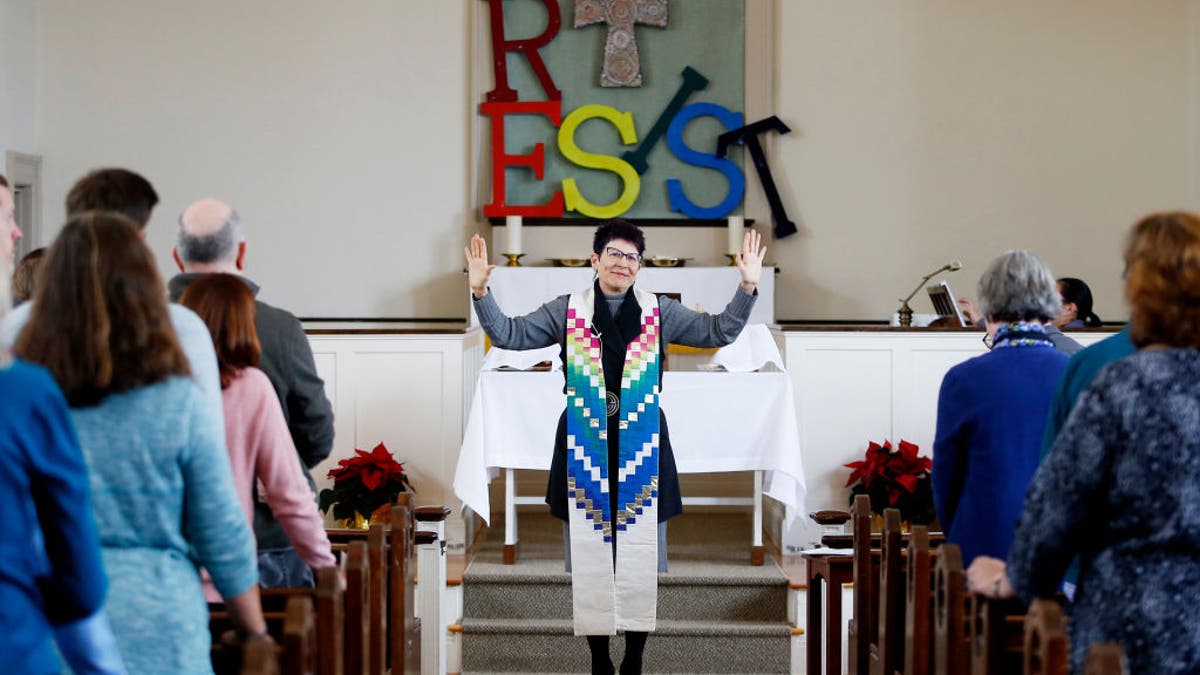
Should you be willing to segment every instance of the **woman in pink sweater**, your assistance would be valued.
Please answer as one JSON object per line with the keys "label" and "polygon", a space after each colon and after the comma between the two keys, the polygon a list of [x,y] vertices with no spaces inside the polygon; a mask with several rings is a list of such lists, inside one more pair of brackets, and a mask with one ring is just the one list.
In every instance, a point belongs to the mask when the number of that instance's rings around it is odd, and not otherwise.
{"label": "woman in pink sweater", "polygon": [[209,274],[191,283],[179,302],[197,313],[207,326],[213,340],[217,358],[223,397],[227,444],[236,490],[248,521],[253,524],[253,495],[256,480],[258,497],[266,501],[302,560],[313,568],[331,567],[336,564],[312,490],[304,475],[275,391],[266,375],[256,367],[261,352],[254,323],[255,301],[249,288],[238,276],[227,274]]}

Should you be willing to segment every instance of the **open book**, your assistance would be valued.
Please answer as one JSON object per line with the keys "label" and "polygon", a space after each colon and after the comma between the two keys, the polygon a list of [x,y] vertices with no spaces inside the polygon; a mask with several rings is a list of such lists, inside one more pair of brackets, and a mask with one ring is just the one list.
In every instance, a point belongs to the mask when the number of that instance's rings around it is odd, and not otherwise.
{"label": "open book", "polygon": [[956,327],[964,327],[969,326],[947,282],[943,280],[937,284],[929,286],[926,289],[939,319],[944,319],[943,324]]}

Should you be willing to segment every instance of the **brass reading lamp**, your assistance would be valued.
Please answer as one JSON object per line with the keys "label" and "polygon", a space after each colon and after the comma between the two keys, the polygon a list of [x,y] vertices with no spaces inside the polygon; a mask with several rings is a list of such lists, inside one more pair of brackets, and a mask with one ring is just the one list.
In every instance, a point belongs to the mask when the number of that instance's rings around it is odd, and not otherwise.
{"label": "brass reading lamp", "polygon": [[913,311],[907,302],[912,299],[930,279],[944,271],[958,271],[962,266],[960,261],[956,259],[926,275],[912,292],[905,298],[901,300],[902,304],[898,311],[899,319],[899,325],[903,327],[910,327],[912,324]]}

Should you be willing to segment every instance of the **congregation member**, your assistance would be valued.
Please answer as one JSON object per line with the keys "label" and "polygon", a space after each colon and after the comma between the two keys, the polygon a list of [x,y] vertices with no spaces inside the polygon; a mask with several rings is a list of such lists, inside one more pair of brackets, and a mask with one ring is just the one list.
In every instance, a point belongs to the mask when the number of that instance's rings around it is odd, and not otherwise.
{"label": "congregation member", "polygon": [[1069,358],[1048,339],[1046,324],[1062,311],[1053,275],[1037,256],[1027,251],[1010,251],[994,259],[979,278],[977,294],[987,327],[984,339],[990,351],[950,368],[939,389],[932,469],[932,484],[937,515],[949,542],[960,545],[965,565],[979,555],[1003,557],[1008,551],[1027,487],[1039,462],[1042,436],[1054,388]]}
{"label": "congregation member", "polygon": [[1081,672],[1088,646],[1107,641],[1122,646],[1131,672],[1176,675],[1200,672],[1200,608],[1195,601],[1200,582],[1200,421],[1200,216],[1176,212],[1150,215],[1135,226],[1126,248],[1126,297],[1132,309],[1130,339],[1139,351],[1104,367],[1083,393],[1033,479],[1007,561],[981,557],[967,571],[971,589],[989,596],[1018,596],[1025,601],[1053,596],[1071,559],[1080,558],[1079,581],[1069,624],[1072,672]]}
{"label": "congregation member", "polygon": [[46,248],[38,248],[31,251],[20,259],[12,276],[12,294],[14,303],[19,304],[32,299],[36,286],[37,272],[44,258]]}
{"label": "congregation member", "polygon": [[240,634],[249,638],[266,636],[259,600],[253,539],[235,492],[220,422],[189,374],[189,366],[172,327],[164,286],[136,224],[118,213],[95,211],[72,215],[48,252],[41,284],[25,327],[16,344],[16,355],[48,369],[66,398],[87,466],[92,503],[110,587],[105,604],[124,664],[134,673],[210,673],[208,607],[201,589],[200,566],[209,572]]}
{"label": "congregation member", "polygon": [[[287,428],[279,402],[268,378],[256,365],[259,361],[260,348],[254,325],[255,301],[251,288],[237,276],[226,274],[207,274],[193,280],[181,298],[181,304],[195,311],[206,324],[214,342],[223,390],[227,448],[232,465],[235,486],[248,523],[253,523],[255,500],[265,502],[303,562],[312,568],[333,567],[336,563],[316,502],[316,497],[306,477]],[[215,591],[206,585],[206,593],[212,602]]]}
{"label": "congregation member", "polygon": [[[1072,356],[1083,349],[1083,345],[1063,333],[1060,327],[1064,315],[1061,314],[1043,323],[1045,334],[1055,348],[1067,355]],[[959,301],[964,316],[969,324],[984,328],[988,327],[986,317],[968,297],[960,297]]]}
{"label": "congregation member", "polygon": [[[1048,453],[1083,391],[1087,388],[1104,367],[1134,353],[1136,349],[1130,337],[1133,324],[1127,324],[1119,332],[1095,343],[1072,356],[1056,389],[1043,438],[1043,456]],[[1129,233],[1125,245],[1126,257],[1163,237],[1163,231],[1175,227],[1175,219],[1166,217],[1147,217],[1136,223]],[[1087,297],[1090,308],[1090,290]],[[1060,290],[1062,282],[1067,279],[1060,279]]]}
{"label": "congregation member", "polygon": [[[0,633],[0,649],[5,655],[5,671],[36,674],[60,672],[60,663],[50,642],[53,634],[68,665],[77,673],[124,673],[103,606],[107,586],[89,494],[87,469],[63,396],[50,374],[40,367],[12,358],[7,350],[0,350],[0,464],[6,468],[0,472],[0,624],[9,628]],[[0,318],[9,310],[9,275],[18,229],[11,210],[2,208],[11,198],[4,176],[0,176]]]}
{"label": "congregation member", "polygon": [[[1104,366],[1134,353],[1135,348],[1130,338],[1131,325],[1127,324],[1118,332],[1072,355],[1057,386],[1052,400],[1042,444],[1042,457],[1048,453],[1083,390],[1089,385]],[[1147,219],[1138,223],[1130,234],[1130,241],[1136,243],[1142,236],[1150,236],[1161,227],[1163,221],[1156,219]],[[1078,559],[1071,564],[1064,577],[1062,589],[1068,600],[1073,600],[1078,576]],[[1063,279],[1059,279],[1061,292]]]}
{"label": "congregation member", "polygon": [[1087,327],[1098,327],[1102,325],[1102,321],[1093,310],[1093,297],[1089,286],[1081,279],[1070,277],[1064,277],[1057,280],[1057,285],[1063,304],[1063,312],[1054,323],[1062,329],[1071,329]]}
{"label": "congregation member", "polygon": [[[68,217],[88,211],[117,212],[131,219],[137,226],[139,234],[143,236],[159,198],[149,181],[135,172],[121,168],[104,168],[91,171],[74,184],[67,196],[65,202]],[[202,322],[190,311],[172,302],[168,307],[169,317],[179,343],[187,359],[192,377],[204,393],[216,421],[220,421],[222,403],[215,356],[210,338]],[[0,325],[0,348],[11,348],[29,319],[34,303],[26,302],[12,310]]]}
{"label": "congregation member", "polygon": [[[332,407],[325,394],[324,384],[317,372],[311,348],[299,320],[290,312],[255,299],[254,327],[261,350],[257,366],[268,378],[282,408],[284,419],[307,482],[315,486],[308,472],[331,454],[334,435]],[[213,199],[201,199],[188,206],[181,214],[173,257],[181,272],[167,281],[171,299],[177,302],[192,282],[203,274],[218,273],[236,275],[257,298],[259,286],[244,275],[247,247],[240,216],[229,204]],[[254,530],[258,545],[261,586],[266,587],[311,587],[314,579],[309,567],[297,552],[267,502],[256,497],[251,501],[254,505]]]}
{"label": "congregation member", "polygon": [[0,174],[0,253],[6,268],[11,268],[17,249],[16,245],[23,234],[16,220],[15,213],[15,203],[10,185],[5,177]]}
{"label": "congregation member", "polygon": [[[658,405],[662,358],[669,343],[716,348],[735,341],[753,309],[765,251],[757,232],[749,231],[735,260],[742,279],[726,309],[716,316],[689,310],[674,299],[647,292],[635,286],[646,244],[641,229],[619,218],[605,223],[595,230],[589,262],[597,275],[591,287],[556,298],[523,317],[506,317],[486,285],[492,270],[483,238],[476,234],[464,250],[474,309],[485,332],[496,347],[521,350],[560,345],[568,404],[558,423],[546,500],[553,515],[566,522],[568,571],[572,574],[575,634],[587,636],[593,673],[614,673],[609,651],[609,636],[623,630],[626,648],[619,672],[640,674],[647,635],[656,626],[657,572],[666,572],[665,522],[682,511],[680,491],[665,415]],[[607,480],[594,478],[590,468],[600,466],[607,468]]]}

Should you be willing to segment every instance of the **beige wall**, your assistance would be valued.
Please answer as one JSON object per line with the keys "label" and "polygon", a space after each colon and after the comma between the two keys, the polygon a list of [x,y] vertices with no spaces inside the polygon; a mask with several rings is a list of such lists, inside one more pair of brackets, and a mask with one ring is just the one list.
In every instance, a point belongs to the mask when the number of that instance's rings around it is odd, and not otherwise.
{"label": "beige wall", "polygon": [[[947,277],[957,292],[971,292],[987,260],[1007,248],[1029,248],[1041,254],[1058,276],[1084,277],[1097,294],[1097,311],[1106,320],[1126,316],[1120,297],[1119,239],[1136,218],[1150,210],[1196,207],[1196,2],[1179,0],[1132,3],[1121,0],[1009,0],[999,3],[923,0],[848,3],[823,0],[779,2],[780,71],[777,106],[795,132],[778,146],[778,174],[786,185],[785,200],[803,223],[801,235],[779,243],[775,255],[786,272],[780,280],[780,317],[867,318],[890,314],[922,275],[957,256],[965,269]],[[927,298],[916,311],[930,311]]]}
{"label": "beige wall", "polygon": [[35,115],[37,52],[37,9],[35,0],[0,0],[0,173],[4,172],[4,156],[7,151],[32,152],[35,146]]}
{"label": "beige wall", "polygon": [[148,237],[166,273],[176,215],[189,200],[208,195],[229,199],[240,210],[250,242],[248,273],[263,286],[263,297],[305,316],[462,317],[461,244],[467,228],[465,67],[466,2],[365,0],[331,3],[312,0],[208,0],[198,3],[129,0],[98,3],[42,0],[40,141],[45,158],[47,220],[62,218],[62,197],[73,181],[91,167],[113,164],[133,166],[151,179],[163,198]]}
{"label": "beige wall", "polygon": [[[1138,215],[1157,208],[1196,207],[1197,0],[966,3],[949,0],[850,3],[827,0],[772,0],[776,19],[775,111],[794,131],[776,142],[773,169],[800,235],[771,244],[770,259],[782,267],[776,315],[781,319],[874,319],[887,317],[923,273],[956,256],[966,267],[949,278],[958,292],[969,292],[987,260],[1006,248],[1025,247],[1042,253],[1057,274],[1084,277],[1097,293],[1101,317],[1121,318],[1118,251],[1120,235]],[[45,155],[47,229],[61,216],[61,195],[81,172],[101,164],[126,164],[146,172],[165,197],[149,236],[157,254],[167,263],[174,216],[187,200],[207,194],[229,198],[240,208],[251,240],[250,274],[264,285],[264,296],[307,316],[464,317],[461,245],[479,227],[471,185],[470,132],[483,89],[473,84],[472,17],[479,1],[355,0],[335,6],[310,0],[213,0],[198,4],[129,0],[105,3],[40,0],[37,150]],[[654,251],[717,261],[722,233],[672,228],[650,233]],[[572,254],[587,247],[588,229],[526,231],[528,260]]]}

